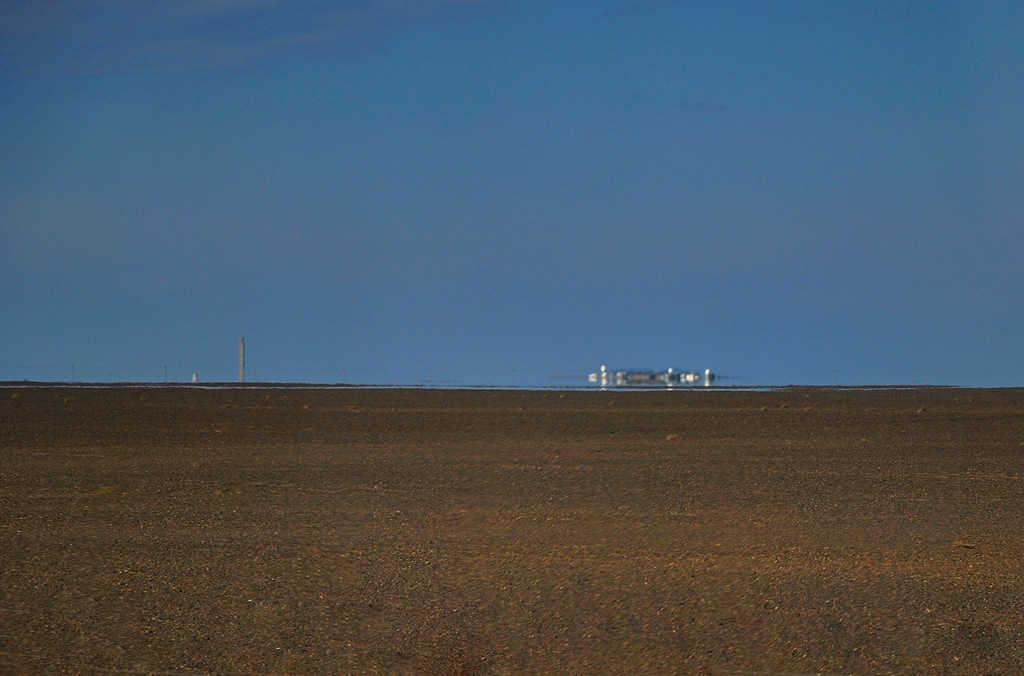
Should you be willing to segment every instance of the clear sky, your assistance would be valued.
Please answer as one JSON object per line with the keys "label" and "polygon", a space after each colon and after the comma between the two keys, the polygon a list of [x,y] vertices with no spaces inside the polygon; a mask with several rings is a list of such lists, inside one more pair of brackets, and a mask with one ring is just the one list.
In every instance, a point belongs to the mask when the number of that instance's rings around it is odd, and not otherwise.
{"label": "clear sky", "polygon": [[584,375],[601,367],[712,369],[738,385],[914,383],[1024,386],[1024,4],[1013,0],[351,0],[80,0],[0,3],[0,380],[211,380],[237,379],[238,339],[246,338],[248,379],[274,381],[569,385],[550,376]]}

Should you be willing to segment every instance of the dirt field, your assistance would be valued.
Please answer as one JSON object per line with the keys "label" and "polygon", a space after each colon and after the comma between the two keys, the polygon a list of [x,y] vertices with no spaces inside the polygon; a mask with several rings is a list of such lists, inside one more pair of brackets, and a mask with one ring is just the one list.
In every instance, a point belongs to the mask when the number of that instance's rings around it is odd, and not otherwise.
{"label": "dirt field", "polygon": [[0,386],[0,674],[547,674],[965,674],[1024,673],[1024,391],[966,389],[556,392],[312,389],[77,388]]}

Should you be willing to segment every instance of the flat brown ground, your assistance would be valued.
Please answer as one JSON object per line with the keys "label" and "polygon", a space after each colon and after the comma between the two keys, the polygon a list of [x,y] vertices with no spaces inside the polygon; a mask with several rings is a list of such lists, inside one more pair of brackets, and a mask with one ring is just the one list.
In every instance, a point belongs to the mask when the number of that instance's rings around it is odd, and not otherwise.
{"label": "flat brown ground", "polygon": [[0,674],[332,674],[355,673],[497,674],[747,674],[1022,673],[1024,664],[1024,390],[968,389],[552,392],[323,389],[66,388],[0,386]]}

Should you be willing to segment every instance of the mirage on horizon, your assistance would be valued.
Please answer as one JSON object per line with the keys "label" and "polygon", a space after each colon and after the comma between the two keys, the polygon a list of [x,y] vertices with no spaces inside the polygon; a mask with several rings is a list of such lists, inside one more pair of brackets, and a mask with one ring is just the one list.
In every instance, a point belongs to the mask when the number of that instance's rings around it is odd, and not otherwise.
{"label": "mirage on horizon", "polygon": [[590,374],[588,378],[590,382],[598,383],[603,387],[612,386],[644,385],[648,386],[662,384],[668,385],[685,384],[696,384],[702,381],[704,386],[710,386],[715,379],[715,375],[710,369],[706,369],[703,374],[697,372],[677,371],[671,367],[666,371],[609,371],[606,366],[602,364],[600,372]]}

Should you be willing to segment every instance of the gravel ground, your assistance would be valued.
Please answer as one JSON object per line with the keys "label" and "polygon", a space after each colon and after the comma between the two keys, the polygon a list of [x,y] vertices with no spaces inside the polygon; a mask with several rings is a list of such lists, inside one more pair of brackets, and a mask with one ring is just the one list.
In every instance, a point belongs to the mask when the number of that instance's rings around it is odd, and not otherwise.
{"label": "gravel ground", "polygon": [[269,388],[72,388],[0,385],[0,673],[21,674],[683,674],[968,674],[1024,672],[1024,390],[928,388],[877,390],[793,388],[762,392],[713,390],[544,392]]}

